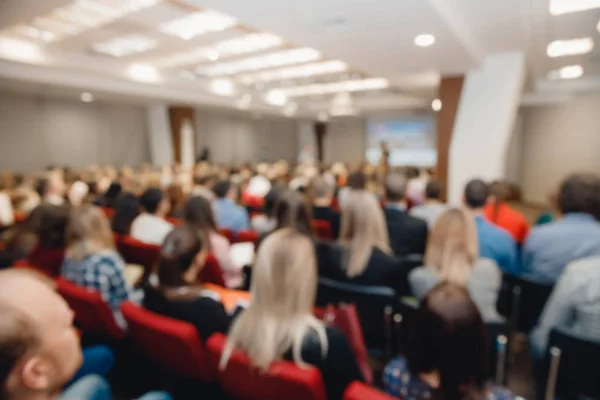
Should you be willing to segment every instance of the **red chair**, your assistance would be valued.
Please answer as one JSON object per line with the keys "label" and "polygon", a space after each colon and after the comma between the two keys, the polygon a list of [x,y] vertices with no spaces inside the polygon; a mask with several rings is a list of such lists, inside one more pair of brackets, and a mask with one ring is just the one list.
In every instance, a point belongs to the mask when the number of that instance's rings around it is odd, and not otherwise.
{"label": "red chair", "polygon": [[257,245],[260,237],[259,236],[256,232],[248,230],[242,230],[244,231],[239,231],[235,239],[235,243],[240,243],[249,242],[254,243],[255,247]]}
{"label": "red chair", "polygon": [[326,392],[320,371],[313,367],[301,368],[288,361],[278,361],[273,363],[266,374],[252,366],[247,356],[239,351],[234,351],[224,370],[217,369],[225,346],[226,338],[223,334],[215,334],[207,341],[207,346],[211,363],[216,369],[219,382],[226,392],[234,398],[241,400],[327,400]]}
{"label": "red chair", "polygon": [[386,394],[361,382],[352,382],[347,388],[344,394],[343,400],[397,400],[397,399]]}
{"label": "red chair", "polygon": [[217,260],[213,254],[208,254],[206,261],[205,266],[201,272],[199,278],[200,282],[204,282],[211,283],[224,287],[226,287],[224,278],[222,270]]}
{"label": "red chair", "polygon": [[136,240],[129,236],[122,236],[118,238],[117,245],[118,250],[127,263],[138,264],[144,267],[144,276],[147,277],[153,270],[155,264],[159,257],[160,251],[160,246],[149,244]]}
{"label": "red chair", "polygon": [[105,207],[102,207],[101,209],[104,213],[106,217],[110,220],[111,220],[114,215],[115,211],[114,209]]}
{"label": "red chair", "polygon": [[235,239],[234,233],[230,230],[225,228],[220,228],[219,231],[220,234],[224,236],[228,239],[230,243],[234,243]]}
{"label": "red chair", "polygon": [[56,279],[58,291],[63,297],[75,314],[75,320],[78,326],[85,332],[112,339],[121,340],[126,336],[126,332],[122,328],[118,326],[114,318],[113,312],[110,308],[107,303],[103,301],[99,292],[91,291],[76,285],[62,278]]}
{"label": "red chair", "polygon": [[165,220],[175,226],[181,225],[182,221],[180,218],[167,217],[165,217]]}
{"label": "red chair", "polygon": [[333,240],[334,238],[333,232],[330,223],[326,220],[312,220],[312,227],[316,234],[319,239],[329,240]]}
{"label": "red chair", "polygon": [[55,248],[35,246],[29,254],[26,259],[17,261],[14,266],[27,266],[39,271],[40,272],[51,277],[55,277],[59,275],[65,254],[65,248],[59,247]]}
{"label": "red chair", "polygon": [[215,370],[208,361],[208,355],[195,327],[188,323],[159,315],[137,306],[130,302],[126,302],[121,305],[121,310],[128,324],[128,328],[135,347],[138,351],[171,370],[179,375],[205,382],[211,382],[215,380]]}
{"label": "red chair", "polygon": [[339,212],[340,211],[340,207],[338,199],[335,196],[332,200],[330,207],[334,210]]}

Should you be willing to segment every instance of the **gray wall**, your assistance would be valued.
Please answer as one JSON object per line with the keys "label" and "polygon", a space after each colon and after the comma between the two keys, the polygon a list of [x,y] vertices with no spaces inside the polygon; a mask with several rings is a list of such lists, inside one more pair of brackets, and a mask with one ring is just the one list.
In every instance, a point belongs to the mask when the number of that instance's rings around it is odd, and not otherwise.
{"label": "gray wall", "polygon": [[118,165],[137,165],[149,160],[148,142],[146,132],[146,116],[144,107],[119,104],[85,103],[75,100],[51,99],[34,96],[0,92],[0,169],[8,169],[22,171],[42,169],[49,165],[64,165],[74,167],[81,167],[94,163]]}

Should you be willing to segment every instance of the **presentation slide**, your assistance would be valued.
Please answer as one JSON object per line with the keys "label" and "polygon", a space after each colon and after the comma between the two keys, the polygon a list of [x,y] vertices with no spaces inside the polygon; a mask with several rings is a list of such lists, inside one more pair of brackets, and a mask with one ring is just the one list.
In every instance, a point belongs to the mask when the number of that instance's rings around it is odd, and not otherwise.
{"label": "presentation slide", "polygon": [[436,165],[437,159],[435,128],[433,119],[429,118],[416,119],[398,118],[388,118],[384,119],[369,119],[367,125],[366,159],[371,163],[378,164],[381,157],[380,142],[387,142],[390,152],[389,163],[393,166],[403,166],[432,167]]}

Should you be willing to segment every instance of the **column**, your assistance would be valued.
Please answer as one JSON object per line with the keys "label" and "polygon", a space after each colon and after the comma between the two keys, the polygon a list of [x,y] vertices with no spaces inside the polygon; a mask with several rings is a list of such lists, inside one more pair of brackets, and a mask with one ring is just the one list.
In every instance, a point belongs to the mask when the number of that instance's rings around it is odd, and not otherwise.
{"label": "column", "polygon": [[179,162],[188,167],[193,166],[195,159],[195,148],[194,144],[195,128],[195,116],[193,107],[171,106],[169,109],[170,130],[172,139],[175,161]]}
{"label": "column", "polygon": [[173,154],[173,145],[171,133],[167,106],[163,104],[152,105],[147,108],[147,125],[149,141],[151,163],[155,166],[171,165],[174,159]]}

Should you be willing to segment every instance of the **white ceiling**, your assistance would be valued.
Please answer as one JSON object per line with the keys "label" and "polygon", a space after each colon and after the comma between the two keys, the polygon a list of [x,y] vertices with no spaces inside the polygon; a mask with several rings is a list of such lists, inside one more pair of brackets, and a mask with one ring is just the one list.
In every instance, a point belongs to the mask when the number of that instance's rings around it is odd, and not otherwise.
{"label": "white ceiling", "polygon": [[[274,0],[162,0],[157,5],[137,11],[106,25],[54,42],[37,41],[43,55],[39,59],[25,63],[0,59],[0,87],[23,88],[29,83],[34,91],[40,88],[70,88],[65,93],[88,91],[111,94],[146,102],[154,100],[235,108],[243,94],[252,95],[251,110],[280,114],[283,108],[272,106],[263,100],[269,89],[363,78],[386,78],[391,86],[386,89],[354,93],[354,101],[361,111],[420,109],[427,107],[435,96],[440,76],[462,74],[481,64],[486,55],[498,52],[519,50],[528,53],[528,80],[526,104],[537,104],[546,101],[568,101],[573,92],[600,88],[600,43],[588,55],[551,59],[546,56],[546,47],[551,40],[590,36],[595,40],[600,39],[596,26],[600,18],[600,9],[552,17],[549,12],[549,0],[310,0],[296,1]],[[234,75],[236,91],[232,96],[216,95],[210,91],[211,78],[199,76],[192,80],[182,78],[181,71],[193,71],[195,67],[248,58],[296,47],[312,47],[320,52],[322,60],[341,60],[349,65],[349,71],[315,77],[247,85]],[[126,73],[133,62],[156,65],[197,48],[255,32],[268,32],[282,37],[285,42],[279,47],[212,61],[206,60],[174,68],[160,68],[160,82],[149,84],[132,80]],[[222,31],[209,33],[187,40],[160,32],[158,24],[203,9],[211,9],[238,18],[239,25]],[[0,35],[15,37],[11,28],[20,23],[29,24],[34,19],[70,2],[66,0],[0,0]],[[158,43],[155,48],[144,53],[117,58],[94,52],[91,45],[128,34],[144,35]],[[328,109],[332,95],[296,97],[299,116],[311,116]],[[546,77],[549,71],[569,64],[582,64],[585,70],[583,78],[570,81],[549,81]],[[436,36],[436,43],[428,48],[415,47],[413,38],[422,32]]]}

